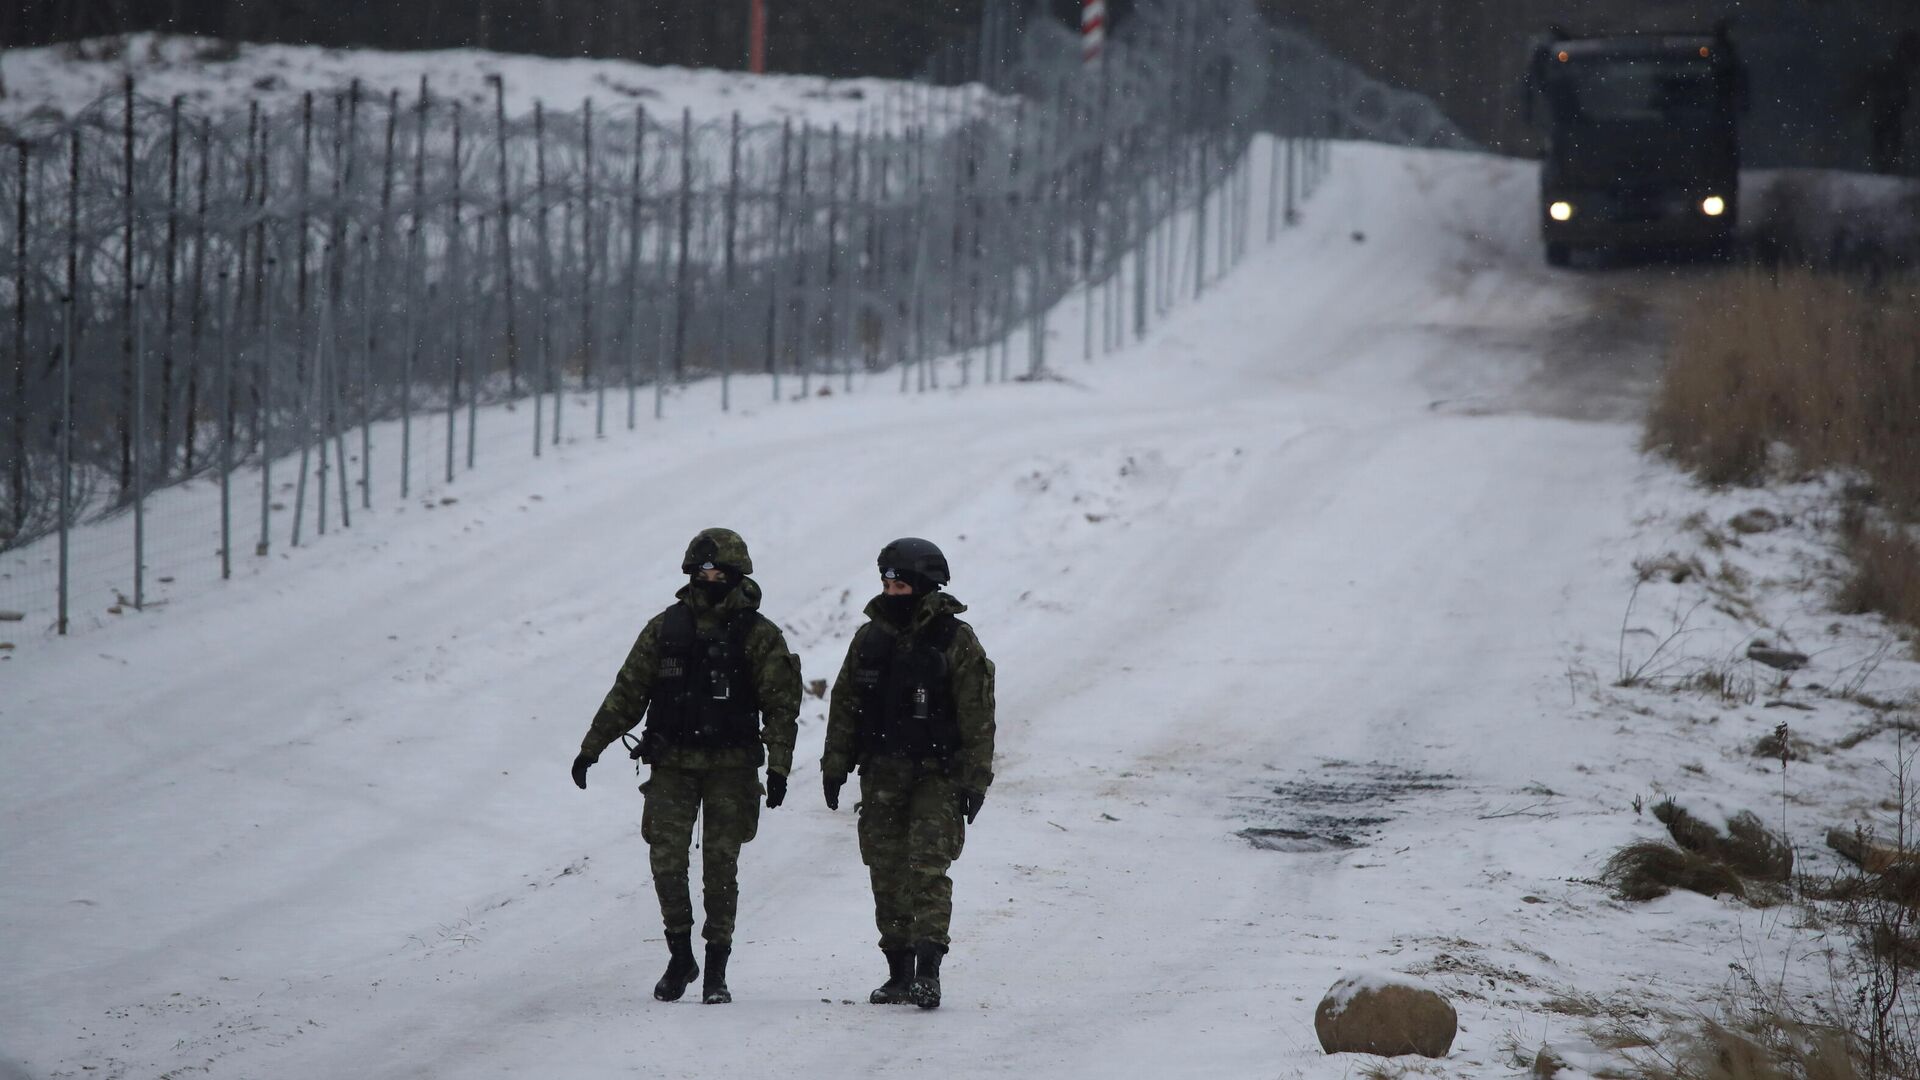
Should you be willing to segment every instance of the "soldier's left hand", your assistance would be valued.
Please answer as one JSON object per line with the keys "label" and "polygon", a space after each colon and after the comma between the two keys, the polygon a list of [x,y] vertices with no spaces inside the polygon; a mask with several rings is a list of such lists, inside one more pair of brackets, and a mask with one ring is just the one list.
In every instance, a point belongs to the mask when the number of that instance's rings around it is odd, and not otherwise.
{"label": "soldier's left hand", "polygon": [[959,789],[956,794],[959,813],[964,816],[968,824],[973,823],[984,803],[985,793],[966,789]]}
{"label": "soldier's left hand", "polygon": [[766,779],[766,807],[771,808],[777,808],[783,803],[787,789],[787,775],[769,769]]}

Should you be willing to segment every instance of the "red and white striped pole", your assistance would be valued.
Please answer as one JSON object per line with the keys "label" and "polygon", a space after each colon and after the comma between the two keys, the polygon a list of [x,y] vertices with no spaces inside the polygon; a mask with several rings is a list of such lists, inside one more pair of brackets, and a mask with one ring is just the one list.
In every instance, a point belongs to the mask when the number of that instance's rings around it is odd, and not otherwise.
{"label": "red and white striped pole", "polygon": [[749,35],[750,39],[749,54],[749,71],[755,74],[764,74],[766,67],[766,29],[767,31],[765,0],[751,0]]}
{"label": "red and white striped pole", "polygon": [[1081,27],[1083,64],[1092,65],[1102,55],[1106,36],[1106,0],[1084,0]]}

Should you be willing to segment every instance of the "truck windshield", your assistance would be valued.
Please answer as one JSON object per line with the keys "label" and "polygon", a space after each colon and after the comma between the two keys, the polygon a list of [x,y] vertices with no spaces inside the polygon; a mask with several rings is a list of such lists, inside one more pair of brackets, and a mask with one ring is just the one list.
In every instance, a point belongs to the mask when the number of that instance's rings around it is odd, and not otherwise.
{"label": "truck windshield", "polygon": [[1722,112],[1720,88],[1711,68],[1700,61],[1689,58],[1638,57],[1590,59],[1560,68],[1556,109],[1568,118],[1591,123],[1640,123],[1687,124],[1707,122]]}

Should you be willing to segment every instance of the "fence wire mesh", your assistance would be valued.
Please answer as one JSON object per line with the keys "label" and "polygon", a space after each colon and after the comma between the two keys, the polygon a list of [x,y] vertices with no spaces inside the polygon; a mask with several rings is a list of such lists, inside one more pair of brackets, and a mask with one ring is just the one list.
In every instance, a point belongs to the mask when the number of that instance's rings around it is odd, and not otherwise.
{"label": "fence wire mesh", "polygon": [[243,554],[259,558],[352,522],[354,513],[478,466],[481,422],[524,424],[527,451],[660,415],[675,384],[717,378],[722,409],[732,407],[734,377],[753,373],[775,399],[897,367],[903,391],[947,382],[1032,377],[1045,370],[1048,314],[1074,289],[1086,290],[1087,349],[1114,349],[1245,255],[1255,204],[1247,155],[1256,131],[1276,133],[1266,211],[1269,240],[1323,172],[1323,138],[1351,134],[1425,146],[1460,142],[1430,105],[1372,84],[1306,40],[1262,23],[1250,0],[1186,0],[1142,8],[1093,65],[1082,65],[1070,34],[1023,26],[992,6],[976,34],[940,53],[921,83],[897,85],[845,128],[664,115],[589,101],[509,115],[501,83],[490,102],[439,98],[424,80],[413,94],[368,95],[356,84],[285,107],[205,113],[144,97],[132,81],[72,116],[41,116],[6,134],[0,177],[0,289],[11,368],[2,416],[8,468],[0,481],[0,605],[66,632],[72,603],[144,606],[152,573],[228,576]]}

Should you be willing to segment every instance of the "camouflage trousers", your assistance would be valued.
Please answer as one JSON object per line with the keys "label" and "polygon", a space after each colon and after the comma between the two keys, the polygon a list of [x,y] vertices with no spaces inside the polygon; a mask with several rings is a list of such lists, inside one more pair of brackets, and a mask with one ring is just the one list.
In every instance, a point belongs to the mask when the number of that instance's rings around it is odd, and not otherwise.
{"label": "camouflage trousers", "polygon": [[858,832],[862,860],[869,868],[881,949],[906,948],[925,941],[947,947],[952,906],[952,882],[946,871],[958,857],[964,844],[965,823],[957,808],[955,783],[944,774],[917,770],[912,762],[897,758],[870,759],[861,766]]}
{"label": "camouflage trousers", "polygon": [[640,789],[644,797],[642,836],[649,845],[651,868],[665,930],[669,934],[692,931],[694,913],[689,892],[689,850],[697,817],[702,822],[704,923],[703,937],[708,943],[731,944],[738,903],[737,871],[740,848],[756,836],[763,791],[755,768],[678,769],[655,765]]}

